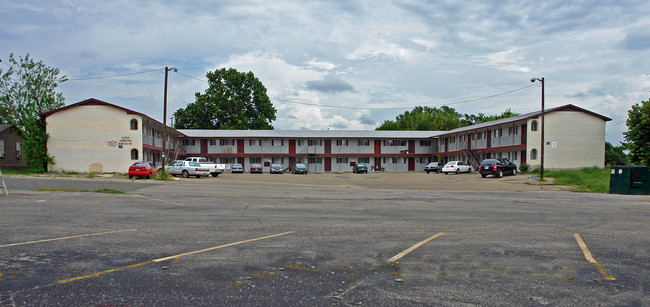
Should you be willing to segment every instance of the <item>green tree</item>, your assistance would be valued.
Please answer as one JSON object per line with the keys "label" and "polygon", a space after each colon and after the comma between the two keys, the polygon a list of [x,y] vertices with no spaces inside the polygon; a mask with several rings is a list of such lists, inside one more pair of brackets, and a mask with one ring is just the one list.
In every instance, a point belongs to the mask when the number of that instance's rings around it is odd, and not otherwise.
{"label": "green tree", "polygon": [[487,116],[482,113],[475,115],[466,114],[462,115],[453,108],[448,106],[443,106],[439,108],[422,106],[417,106],[411,111],[407,111],[397,116],[395,121],[387,120],[375,129],[378,130],[395,130],[446,131],[466,126],[519,115],[508,109],[499,115],[491,115]]}
{"label": "green tree", "polygon": [[179,129],[232,129],[255,130],[273,130],[271,122],[276,119],[276,110],[272,104],[261,81],[251,72],[243,73],[231,68],[227,70],[223,68],[212,72],[208,72],[207,76],[209,85],[205,92],[195,94],[195,102],[188,104],[186,108],[177,110],[174,114],[175,121],[174,128]]}
{"label": "green tree", "polygon": [[625,145],[630,153],[630,161],[633,163],[638,163],[650,166],[650,101],[642,101],[641,104],[637,104],[633,105],[631,110],[628,111],[628,118],[626,122],[628,129],[624,134],[626,142]]}
{"label": "green tree", "polygon": [[65,105],[65,100],[62,94],[54,91],[60,83],[67,81],[66,76],[59,77],[59,69],[47,66],[42,61],[36,62],[28,54],[23,58],[15,59],[13,53],[9,55],[9,67],[6,71],[0,70],[0,122],[15,125],[22,134],[24,155],[32,169],[45,170],[48,163],[54,163],[53,158],[47,154],[47,143],[48,135],[45,130],[45,125],[40,117],[42,113],[56,109]]}
{"label": "green tree", "polygon": [[618,146],[615,146],[608,142],[605,142],[605,163],[608,165],[624,165],[628,164],[628,157],[625,151],[625,145],[622,144]]}

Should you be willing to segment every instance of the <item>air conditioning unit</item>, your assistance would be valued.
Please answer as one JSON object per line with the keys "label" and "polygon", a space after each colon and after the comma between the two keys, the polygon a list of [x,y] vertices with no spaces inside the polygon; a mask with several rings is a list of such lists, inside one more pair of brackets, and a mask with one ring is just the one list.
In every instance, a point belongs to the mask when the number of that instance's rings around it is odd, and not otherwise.
{"label": "air conditioning unit", "polygon": [[4,153],[0,153],[0,158],[4,158],[5,157],[5,153],[3,152]]}

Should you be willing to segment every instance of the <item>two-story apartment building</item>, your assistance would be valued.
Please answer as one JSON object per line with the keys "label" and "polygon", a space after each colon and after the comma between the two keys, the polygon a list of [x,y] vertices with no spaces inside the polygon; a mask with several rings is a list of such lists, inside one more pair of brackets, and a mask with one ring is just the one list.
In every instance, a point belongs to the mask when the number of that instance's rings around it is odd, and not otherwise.
{"label": "two-story apartment building", "polygon": [[[49,155],[54,157],[55,163],[47,168],[51,171],[108,172],[126,172],[133,162],[142,160],[154,162],[157,166],[162,164],[162,132],[163,124],[141,113],[124,108],[95,99],[90,99],[70,105],[40,115],[46,120],[46,130],[49,135],[47,146]],[[180,152],[180,133],[168,127],[166,137],[167,141],[166,148],[170,149],[170,156],[178,156]]]}
{"label": "two-story apartment building", "polygon": [[[217,163],[232,164],[241,162],[247,172],[251,164],[262,164],[267,171],[271,163],[281,163],[286,169],[298,161],[307,164],[311,172],[333,172],[350,171],[355,163],[366,163],[370,170],[393,172],[420,171],[430,162],[460,160],[476,165],[482,159],[493,157],[505,157],[518,164],[527,163],[534,167],[539,165],[541,142],[541,112],[537,111],[523,115],[446,131],[373,131],[323,130],[312,131],[298,130],[230,130],[166,129],[168,160],[181,159],[188,156],[203,156]],[[125,172],[134,161],[143,160],[162,165],[162,124],[141,113],[95,99],[90,99],[42,114],[49,135],[48,150],[56,162],[48,169],[56,171],[101,172]],[[545,110],[545,168],[604,167],[605,125],[609,118],[572,105]]]}
{"label": "two-story apartment building", "polygon": [[[437,136],[440,140],[440,149],[438,154],[442,156],[444,161],[459,160],[470,162],[475,165],[487,158],[507,158],[516,164],[527,163],[533,168],[540,165],[541,153],[541,131],[542,127],[541,110],[513,117],[465,127],[445,132]],[[545,110],[544,119],[544,164],[546,168],[566,169],[604,166],[605,144],[605,124],[612,119],[572,105],[567,105]]]}
{"label": "two-story apartment building", "polygon": [[185,154],[205,156],[217,163],[242,163],[247,170],[251,163],[262,164],[265,169],[272,163],[281,163],[285,168],[297,162],[306,163],[312,172],[350,171],[355,163],[366,163],[370,169],[389,171],[410,171],[421,170],[432,160],[437,149],[437,140],[433,137],[440,132],[434,131],[364,131],[330,130],[311,131],[297,130],[203,130],[181,129]]}

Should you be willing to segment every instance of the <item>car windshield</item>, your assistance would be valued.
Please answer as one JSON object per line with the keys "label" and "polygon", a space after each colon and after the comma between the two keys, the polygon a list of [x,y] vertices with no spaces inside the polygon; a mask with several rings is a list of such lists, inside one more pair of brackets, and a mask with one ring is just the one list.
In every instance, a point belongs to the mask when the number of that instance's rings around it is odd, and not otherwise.
{"label": "car windshield", "polygon": [[261,165],[259,164],[254,164],[250,167],[257,168],[261,168]]}
{"label": "car windshield", "polygon": [[357,164],[357,167],[360,168],[366,168],[366,165],[364,164]]}
{"label": "car windshield", "polygon": [[280,164],[272,164],[272,166],[270,167],[275,168],[282,168],[282,165]]}
{"label": "car windshield", "polygon": [[296,164],[296,168],[306,168],[306,165],[304,164]]}
{"label": "car windshield", "polygon": [[454,160],[453,162],[449,162],[445,164],[446,166],[455,165],[456,163]]}
{"label": "car windshield", "polygon": [[241,168],[244,167],[240,164],[233,164],[232,167],[235,168]]}

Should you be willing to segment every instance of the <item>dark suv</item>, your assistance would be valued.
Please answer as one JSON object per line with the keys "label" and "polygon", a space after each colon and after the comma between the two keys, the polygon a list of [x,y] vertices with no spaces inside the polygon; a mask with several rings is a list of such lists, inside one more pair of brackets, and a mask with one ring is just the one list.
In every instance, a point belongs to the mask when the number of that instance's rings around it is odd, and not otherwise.
{"label": "dark suv", "polygon": [[486,159],[482,161],[480,167],[479,171],[482,177],[484,178],[490,175],[500,178],[505,174],[509,174],[516,175],[517,171],[517,165],[504,158],[499,158],[497,159]]}

